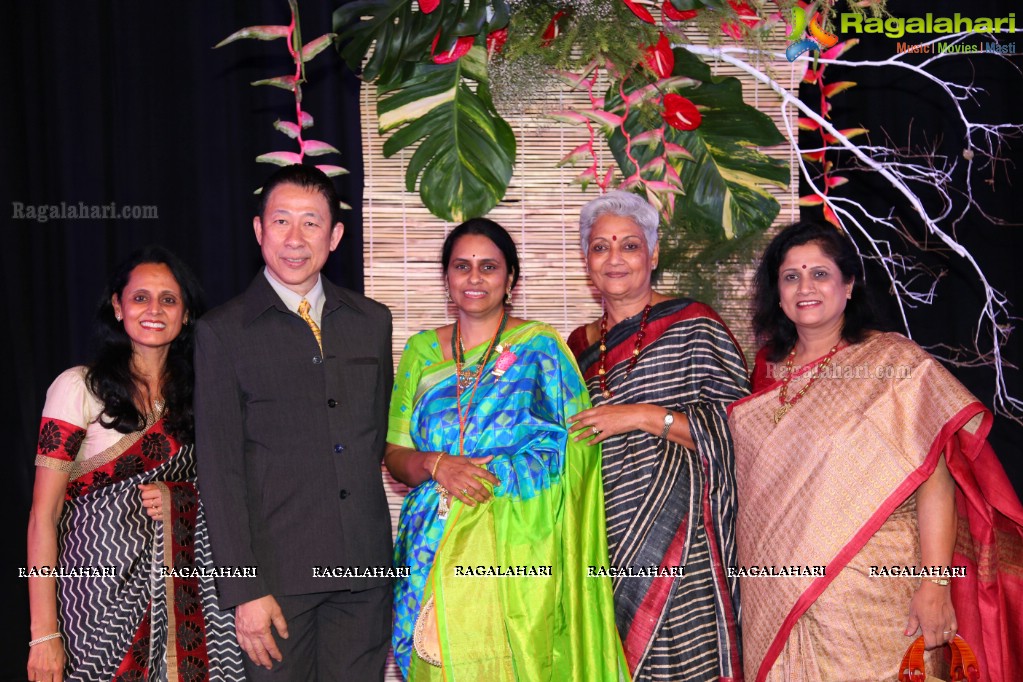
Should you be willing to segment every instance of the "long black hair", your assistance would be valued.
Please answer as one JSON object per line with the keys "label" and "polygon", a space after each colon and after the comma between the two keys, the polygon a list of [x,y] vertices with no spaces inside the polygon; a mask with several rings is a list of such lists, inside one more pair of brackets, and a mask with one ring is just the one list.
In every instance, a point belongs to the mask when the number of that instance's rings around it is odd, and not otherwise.
{"label": "long black hair", "polygon": [[168,267],[181,290],[186,323],[170,345],[166,363],[161,380],[161,389],[165,407],[165,420],[167,431],[182,443],[191,443],[194,439],[194,415],[192,402],[194,382],[193,359],[195,322],[204,310],[202,290],[191,270],[173,253],[160,245],[150,245],[135,251],[114,270],[97,309],[94,325],[96,350],[93,362],[89,365],[86,380],[90,390],[105,406],[99,423],[122,433],[131,433],[145,428],[145,417],[138,408],[141,396],[139,385],[141,379],[132,370],[132,343],[121,322],[116,319],[112,303],[114,293],[121,299],[134,269],[141,264],[162,264]]}
{"label": "long black hair", "polygon": [[781,309],[778,280],[780,266],[791,248],[813,242],[820,247],[823,252],[836,263],[846,283],[853,279],[853,290],[845,308],[842,335],[846,342],[855,343],[863,340],[875,324],[875,313],[865,286],[863,268],[858,251],[850,238],[835,227],[814,222],[799,222],[784,228],[767,246],[753,280],[753,330],[758,341],[768,347],[768,361],[776,362],[789,353],[797,339],[797,328]]}
{"label": "long black hair", "polygon": [[480,235],[486,237],[495,244],[502,253],[509,271],[512,275],[512,289],[517,284],[520,273],[519,261],[516,246],[510,234],[498,223],[486,218],[473,218],[462,223],[456,227],[447,235],[442,248],[442,266],[445,273],[448,269],[454,245],[461,237],[468,235]]}

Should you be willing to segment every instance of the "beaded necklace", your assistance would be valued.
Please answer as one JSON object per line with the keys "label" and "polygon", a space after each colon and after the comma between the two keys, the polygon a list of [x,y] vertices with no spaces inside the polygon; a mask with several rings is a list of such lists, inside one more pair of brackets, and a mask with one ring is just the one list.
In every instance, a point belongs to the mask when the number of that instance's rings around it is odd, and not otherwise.
{"label": "beaded necklace", "polygon": [[813,370],[809,380],[796,394],[789,402],[787,399],[788,389],[791,379],[796,351],[794,347],[790,353],[784,366],[785,373],[779,395],[780,407],[776,410],[774,418],[776,425],[795,404],[805,395],[808,390],[818,379],[840,347],[841,343],[832,347],[828,353],[817,365]]}
{"label": "beaded necklace", "polygon": [[[600,333],[600,355],[598,371],[600,388],[602,394],[605,399],[610,399],[615,394],[608,388],[607,381],[606,361],[607,347],[606,343],[608,314],[606,310],[601,318]],[[642,342],[645,335],[645,330],[652,304],[647,304],[643,311],[639,329],[636,335],[635,346],[623,379],[627,379],[636,365],[641,351]]]}

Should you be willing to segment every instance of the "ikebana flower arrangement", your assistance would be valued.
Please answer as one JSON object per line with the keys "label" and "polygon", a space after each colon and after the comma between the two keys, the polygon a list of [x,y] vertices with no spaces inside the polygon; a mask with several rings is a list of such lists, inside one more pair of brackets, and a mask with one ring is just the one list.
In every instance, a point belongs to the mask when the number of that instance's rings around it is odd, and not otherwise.
{"label": "ikebana flower arrangement", "polygon": [[[292,16],[289,25],[275,25],[253,26],[241,29],[230,35],[214,47],[218,48],[241,39],[273,40],[285,37],[288,50],[294,64],[294,72],[253,82],[254,86],[269,85],[293,92],[295,104],[295,119],[291,121],[277,120],[274,124],[274,128],[297,142],[297,151],[276,151],[265,153],[257,157],[256,161],[284,166],[303,163],[306,157],[340,153],[336,148],[324,141],[305,138],[304,131],[314,125],[313,116],[302,108],[302,84],[306,82],[305,65],[331,45],[336,36],[333,32],[325,34],[303,45],[302,41],[297,0],[288,0]],[[316,167],[331,177],[348,173],[342,166],[316,163]]]}
{"label": "ikebana flower arrangement", "polygon": [[[377,111],[386,156],[410,148],[405,184],[436,216],[454,221],[487,213],[505,195],[517,155],[515,134],[498,110],[560,87],[582,88],[590,106],[548,113],[554,120],[586,127],[589,139],[560,161],[581,169],[575,180],[582,186],[621,187],[644,193],[663,213],[661,267],[679,274],[745,248],[773,221],[780,208],[764,187],[787,185],[789,168],[755,149],[786,141],[795,151],[802,183],[810,190],[799,201],[862,242],[861,255],[882,265],[907,332],[912,332],[904,309],[931,302],[935,275],[893,244],[911,245],[946,259],[951,253],[975,279],[984,299],[971,345],[930,348],[953,365],[992,367],[995,375],[992,403],[996,413],[1023,424],[1023,399],[1008,392],[1002,351],[1015,327],[1008,298],[994,287],[958,232],[969,211],[977,210],[991,223],[1002,219],[988,214],[972,190],[981,182],[994,183],[993,168],[1004,162],[1002,146],[1023,135],[1023,122],[977,120],[976,112],[963,106],[986,93],[966,76],[980,68],[943,70],[948,60],[973,59],[966,51],[944,50],[919,61],[914,51],[898,52],[883,60],[859,61],[845,56],[859,41],[832,35],[835,0],[514,0],[354,0],[334,12],[335,45],[348,64],[377,88]],[[826,81],[825,66],[893,72],[919,83],[934,85],[957,128],[961,159],[899,149],[892,140],[858,142],[870,134],[858,123],[831,120],[832,99],[856,85],[853,80]],[[290,0],[292,25],[246,28],[226,39],[287,37],[296,72],[258,82],[288,89],[296,96],[296,121],[276,123],[299,143],[299,152],[274,152],[260,157],[264,162],[289,163],[336,149],[301,137],[313,120],[301,108],[302,65],[327,46],[331,33],[303,46],[299,37],[296,0]],[[856,173],[881,179],[911,207],[927,238],[912,233],[888,207],[875,210],[845,191]],[[727,64],[773,92],[781,106],[784,137],[767,116],[744,102],[738,79],[711,76],[709,61]],[[804,62],[805,100],[775,78],[765,58]],[[885,0],[851,0],[842,9],[878,19],[886,14]],[[939,42],[957,45],[976,36],[970,29],[922,43],[929,50]],[[765,48],[770,31],[789,37],[789,49],[779,54]],[[986,35],[1004,47],[1013,39],[1013,32],[997,28]],[[615,166],[602,169],[596,147],[607,144]],[[954,184],[955,171],[967,177],[965,188]],[[682,251],[695,245],[704,251],[691,258]],[[924,198],[938,196],[937,209]]]}
{"label": "ikebana flower arrangement", "polygon": [[[495,104],[495,89],[513,90],[507,101],[535,97],[539,88],[584,88],[591,106],[547,113],[554,120],[586,127],[589,139],[560,162],[580,168],[576,181],[582,186],[617,187],[642,192],[661,209],[664,222],[686,231],[726,239],[768,228],[780,208],[764,186],[787,186],[789,167],[755,149],[785,141],[769,117],[744,102],[739,80],[712,76],[708,65],[685,48],[694,35],[757,44],[781,19],[747,3],[733,0],[665,0],[659,7],[641,0],[357,0],[339,8],[333,17],[340,53],[349,65],[377,87],[377,108],[385,155],[413,148],[406,172],[406,188],[418,192],[430,212],[451,222],[486,213],[505,195],[516,156],[516,138]],[[609,147],[616,166],[601,169],[597,144]],[[599,93],[598,83],[610,83]]]}

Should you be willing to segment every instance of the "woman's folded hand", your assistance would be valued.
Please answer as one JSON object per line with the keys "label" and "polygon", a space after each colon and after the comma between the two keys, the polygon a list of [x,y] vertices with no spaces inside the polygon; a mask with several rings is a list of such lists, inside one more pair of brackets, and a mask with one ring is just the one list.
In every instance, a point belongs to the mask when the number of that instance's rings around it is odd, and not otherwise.
{"label": "woman's folded hand", "polygon": [[494,456],[480,457],[459,457],[443,455],[435,470],[434,479],[454,497],[471,507],[478,503],[485,502],[492,496],[492,488],[501,484],[496,476],[483,466],[492,460]]}

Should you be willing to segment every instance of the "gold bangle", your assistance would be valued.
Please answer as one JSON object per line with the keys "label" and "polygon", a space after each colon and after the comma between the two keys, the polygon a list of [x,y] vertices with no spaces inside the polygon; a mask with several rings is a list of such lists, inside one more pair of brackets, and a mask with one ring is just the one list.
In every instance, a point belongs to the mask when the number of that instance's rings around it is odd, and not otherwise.
{"label": "gold bangle", "polygon": [[949,586],[952,582],[948,579],[940,578],[928,578],[926,579],[938,585],[945,587]]}
{"label": "gold bangle", "polygon": [[431,479],[436,480],[435,475],[440,462],[443,457],[446,453],[440,452],[431,470],[430,475]]}

